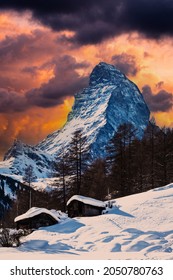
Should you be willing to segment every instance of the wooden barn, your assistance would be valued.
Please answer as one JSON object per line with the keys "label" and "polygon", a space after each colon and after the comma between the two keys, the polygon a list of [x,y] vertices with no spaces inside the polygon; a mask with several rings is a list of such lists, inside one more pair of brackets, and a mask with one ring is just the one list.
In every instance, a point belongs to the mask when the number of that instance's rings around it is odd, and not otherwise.
{"label": "wooden barn", "polygon": [[15,221],[17,229],[37,229],[40,227],[50,226],[55,224],[58,223],[58,217],[49,210],[44,208],[31,207],[26,213],[25,213],[15,218],[14,222]]}
{"label": "wooden barn", "polygon": [[67,204],[68,216],[72,218],[72,217],[89,216],[94,216],[101,215],[103,210],[105,210],[105,203],[103,202],[92,198],[86,197],[79,195],[74,195],[68,200]]}

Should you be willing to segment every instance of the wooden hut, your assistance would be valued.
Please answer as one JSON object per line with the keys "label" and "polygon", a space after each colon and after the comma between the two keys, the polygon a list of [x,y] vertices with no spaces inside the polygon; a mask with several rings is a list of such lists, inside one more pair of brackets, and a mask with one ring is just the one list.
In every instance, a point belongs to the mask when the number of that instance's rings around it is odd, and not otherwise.
{"label": "wooden hut", "polygon": [[68,216],[72,218],[72,217],[87,216],[94,216],[101,215],[103,210],[105,210],[105,203],[101,201],[89,197],[85,197],[80,195],[74,195],[68,200],[67,204]]}
{"label": "wooden hut", "polygon": [[53,225],[57,223],[58,223],[58,217],[49,210],[44,208],[31,207],[26,213],[25,213],[15,218],[14,222],[15,221],[17,229],[38,229],[39,227],[43,227]]}

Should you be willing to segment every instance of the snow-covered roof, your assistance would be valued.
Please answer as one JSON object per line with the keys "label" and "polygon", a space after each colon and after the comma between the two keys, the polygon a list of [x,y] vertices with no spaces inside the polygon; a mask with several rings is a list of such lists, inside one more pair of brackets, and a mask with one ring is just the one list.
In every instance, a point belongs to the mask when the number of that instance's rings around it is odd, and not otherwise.
{"label": "snow-covered roof", "polygon": [[31,207],[33,208],[31,208],[25,213],[21,215],[16,217],[14,220],[16,222],[20,221],[21,220],[28,219],[32,217],[36,216],[42,213],[45,213],[51,216],[58,222],[59,220],[58,216],[57,216],[49,210],[45,208]]}
{"label": "snow-covered roof", "polygon": [[72,202],[70,201],[76,200],[84,203],[90,205],[98,207],[105,207],[105,203],[103,201],[97,200],[92,198],[79,195],[75,195],[71,197],[67,202],[67,206]]}

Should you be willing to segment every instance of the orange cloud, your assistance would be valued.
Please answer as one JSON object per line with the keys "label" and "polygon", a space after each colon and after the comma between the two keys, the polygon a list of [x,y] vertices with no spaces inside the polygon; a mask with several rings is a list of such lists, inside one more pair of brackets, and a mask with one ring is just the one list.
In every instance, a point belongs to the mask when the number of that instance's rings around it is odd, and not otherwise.
{"label": "orange cloud", "polygon": [[27,12],[20,13],[9,11],[5,11],[7,12],[1,12],[0,15],[0,40],[2,40],[7,36],[12,36],[15,34],[20,34],[22,33],[29,34],[32,32],[33,28],[43,28],[42,26],[35,22],[32,22],[32,25],[31,22],[31,13]]}

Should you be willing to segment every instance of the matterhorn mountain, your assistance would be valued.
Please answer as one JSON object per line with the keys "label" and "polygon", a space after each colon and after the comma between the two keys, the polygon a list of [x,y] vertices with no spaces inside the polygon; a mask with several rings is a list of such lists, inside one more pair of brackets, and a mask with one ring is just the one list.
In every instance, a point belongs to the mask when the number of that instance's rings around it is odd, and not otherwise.
{"label": "matterhorn mountain", "polygon": [[136,85],[132,82],[122,73],[112,65],[102,62],[101,61],[93,70],[90,76],[89,85],[88,87],[75,94],[75,101],[72,110],[69,114],[66,123],[63,128],[47,136],[48,137],[34,147],[24,144],[18,140],[14,142],[13,146],[9,150],[4,157],[4,161],[0,163],[0,174],[14,174],[22,176],[27,165],[32,165],[37,178],[50,177],[50,166],[53,161],[54,157],[60,155],[62,148],[68,150],[73,135],[76,130],[82,130],[82,135],[86,137],[86,146],[90,153],[92,160],[101,157],[105,157],[106,153],[106,147],[109,141],[113,136],[120,124],[129,123],[133,124],[136,129],[136,133],[137,137],[141,138],[146,127],[149,121],[150,112],[144,100],[142,95]]}
{"label": "matterhorn mountain", "polygon": [[125,123],[129,123],[133,124],[137,131],[137,136],[141,138],[148,122],[150,113],[141,93],[135,84],[128,79],[118,70],[114,66],[101,62],[93,70],[90,76],[89,86],[75,95],[75,101],[72,110],[68,116],[67,122],[63,128],[50,135],[37,146],[40,149],[51,154],[57,154],[62,146],[67,150],[73,134],[77,130],[82,130],[82,135],[87,137],[87,145],[93,160],[99,157],[104,157],[106,153],[105,149],[109,141],[113,136],[119,125]]}

